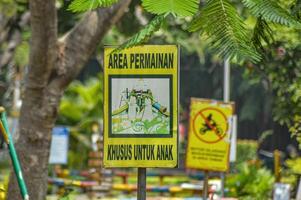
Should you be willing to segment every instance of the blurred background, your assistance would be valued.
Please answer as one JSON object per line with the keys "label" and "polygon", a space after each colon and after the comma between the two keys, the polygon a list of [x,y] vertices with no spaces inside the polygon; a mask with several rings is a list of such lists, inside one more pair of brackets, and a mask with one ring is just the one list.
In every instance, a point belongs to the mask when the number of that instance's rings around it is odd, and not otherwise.
{"label": "blurred background", "polygon": [[[300,31],[275,25],[271,27],[275,33],[269,47],[265,47],[265,62],[254,64],[250,62],[231,63],[230,100],[235,102],[235,112],[238,118],[237,129],[237,152],[236,161],[231,164],[230,172],[226,174],[225,192],[226,196],[241,199],[271,199],[275,182],[289,184],[291,197],[296,197],[301,169],[300,149],[297,141],[300,121],[301,106],[301,54]],[[146,25],[153,16],[145,12],[137,0],[133,0],[126,13],[106,35],[99,46],[74,82],[67,88],[60,103],[58,118],[56,122],[57,131],[66,131],[67,157],[65,161],[49,164],[48,194],[51,199],[135,198],[136,169],[103,169],[101,162],[102,155],[103,95],[103,45],[119,45]],[[204,176],[202,171],[185,169],[185,155],[188,132],[190,98],[195,97],[219,100],[223,100],[223,60],[214,54],[209,48],[210,44],[197,33],[187,32],[185,27],[190,17],[178,19],[167,18],[160,30],[155,33],[148,43],[153,44],[178,44],[180,48],[180,101],[179,148],[180,158],[179,169],[167,170],[152,169],[148,170],[147,184],[153,187],[147,195],[159,199],[171,197],[186,198],[201,197],[200,184]],[[18,123],[25,76],[28,68],[31,30],[30,29],[28,5],[27,0],[5,0],[0,2],[0,104],[7,108],[10,128],[17,147],[18,143]],[[59,36],[72,28],[82,15],[73,13],[67,9],[71,1],[67,0],[57,0],[57,4]],[[11,167],[7,147],[1,142],[0,147],[0,199],[4,199]],[[211,172],[209,183],[211,187],[210,193],[213,197],[220,194],[220,174]],[[253,27],[255,21],[246,15],[245,19],[247,26]],[[245,12],[238,2],[232,1],[243,14]],[[285,6],[288,1],[281,0]]]}

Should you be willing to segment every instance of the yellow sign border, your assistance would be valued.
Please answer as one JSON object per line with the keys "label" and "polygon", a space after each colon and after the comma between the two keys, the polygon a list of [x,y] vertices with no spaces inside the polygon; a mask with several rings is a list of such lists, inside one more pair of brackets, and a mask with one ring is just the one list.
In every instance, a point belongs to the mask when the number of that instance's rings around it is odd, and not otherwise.
{"label": "yellow sign border", "polygon": [[[193,163],[193,162],[191,158],[192,156],[190,151],[189,148],[193,147],[191,143],[192,137],[191,135],[195,135],[195,134],[192,129],[192,118],[196,117],[195,116],[191,116],[192,114],[190,113],[189,123],[188,134],[188,141],[186,149],[186,154],[185,167],[188,169],[194,169],[207,171],[224,172],[228,172],[230,167],[229,168],[230,148],[230,144],[231,146],[230,139],[231,135],[228,136],[228,140],[229,140],[226,146],[227,147],[226,152],[226,165],[221,167],[220,166],[216,167],[216,166],[207,167],[201,166],[203,162],[207,162],[198,160],[198,164]],[[212,104],[209,106],[218,105],[225,105],[229,106],[231,110],[229,114],[226,116],[231,117],[234,115],[235,111],[235,103],[233,102],[223,102],[223,101],[208,99],[191,97],[190,108],[190,112],[192,112],[192,104],[195,103]],[[213,144],[202,145],[205,146],[204,148]],[[202,106],[203,110],[205,106]],[[227,130],[230,131],[232,130]]]}
{"label": "yellow sign border", "polygon": [[[157,69],[155,70],[151,69],[141,70],[138,72],[133,69],[117,69],[119,70],[112,69],[108,69],[108,63],[107,57],[113,50],[116,46],[105,46],[104,57],[103,61],[104,71],[104,106],[103,104],[104,112],[104,156],[103,160],[104,164],[104,167],[110,168],[119,167],[165,167],[172,168],[177,167],[178,163],[178,124],[179,92],[179,69],[180,59],[179,46],[175,45],[142,45],[123,50],[120,53],[126,54],[132,52],[146,53],[150,50],[155,53],[166,52],[173,52],[175,55],[173,60],[173,64],[174,68],[172,70],[168,69]],[[128,75],[126,74],[146,75],[150,74],[157,75],[168,75],[172,76],[172,97],[170,97],[172,102],[172,108],[173,114],[172,118],[173,124],[170,128],[172,132],[171,137],[149,138],[141,138],[137,137],[125,138],[113,138],[109,137],[109,113],[108,115],[109,107],[109,102],[108,104],[109,96],[109,75]],[[167,145],[172,146],[172,156],[173,160],[143,160],[135,161],[131,160],[123,161],[120,160],[116,161],[111,161],[107,160],[108,145],[117,145],[121,142],[117,140],[122,140],[122,144],[127,145],[131,145],[140,144],[144,145],[151,144],[155,144],[159,149],[159,145]]]}

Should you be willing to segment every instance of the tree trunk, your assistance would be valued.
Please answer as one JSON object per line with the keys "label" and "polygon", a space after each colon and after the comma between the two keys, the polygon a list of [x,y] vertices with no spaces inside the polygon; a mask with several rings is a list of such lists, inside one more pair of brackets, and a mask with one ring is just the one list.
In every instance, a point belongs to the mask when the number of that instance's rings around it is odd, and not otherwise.
{"label": "tree trunk", "polygon": [[[51,131],[56,120],[59,103],[65,89],[69,84],[78,74],[84,65],[88,60],[105,34],[109,29],[125,12],[130,0],[122,0],[110,8],[99,9],[95,11],[87,13],[79,23],[79,24],[64,36],[58,40],[57,37],[57,21],[55,4],[55,0],[30,0],[31,23],[32,35],[31,44],[29,68],[26,76],[24,98],[22,100],[22,104],[20,116],[20,136],[16,147],[22,167],[25,179],[29,192],[30,199],[35,200],[41,200],[46,198],[47,186],[48,164],[51,136]],[[19,190],[16,180],[15,175],[12,175],[9,183],[8,200],[17,200],[22,199]]]}

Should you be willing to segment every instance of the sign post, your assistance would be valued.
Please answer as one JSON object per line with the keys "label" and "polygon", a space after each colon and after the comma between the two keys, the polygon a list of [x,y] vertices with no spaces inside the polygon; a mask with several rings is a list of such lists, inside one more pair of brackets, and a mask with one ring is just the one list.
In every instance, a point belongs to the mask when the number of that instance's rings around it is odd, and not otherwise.
{"label": "sign post", "polygon": [[118,167],[131,167],[138,168],[138,199],[145,199],[146,177],[146,168],[152,167],[169,168],[173,168],[177,166],[178,162],[178,70],[179,59],[178,48],[176,45],[145,45],[143,46],[138,46],[123,50],[120,52],[114,52],[115,47],[106,47],[104,54],[104,158],[104,166],[109,168]]}
{"label": "sign post", "polygon": [[203,200],[206,200],[208,196],[208,190],[209,186],[208,183],[209,179],[209,175],[208,171],[204,171],[204,175],[203,188]]}
{"label": "sign post", "polygon": [[190,120],[188,141],[186,161],[186,168],[200,169],[205,171],[204,186],[204,194],[208,193],[207,181],[208,177],[208,171],[212,171],[225,172],[229,170],[230,137],[232,128],[232,118],[234,107],[234,103],[225,103],[220,101],[192,98],[190,108]]}
{"label": "sign post", "polygon": [[138,173],[137,190],[137,199],[140,200],[146,200],[146,168],[138,168]]}
{"label": "sign post", "polygon": [[[229,59],[226,59],[224,62],[224,79],[223,98],[224,102],[229,102],[230,100],[230,71],[230,64]],[[221,197],[224,197],[224,193],[225,179],[225,174],[223,171],[221,174]],[[234,148],[233,145],[232,148]],[[232,151],[234,150],[229,150]],[[232,136],[233,138],[233,135]],[[230,147],[231,149],[231,146]]]}
{"label": "sign post", "polygon": [[[61,165],[67,164],[68,160],[68,155],[69,141],[69,137],[70,133],[68,128],[63,126],[57,126],[52,129],[52,136],[50,149],[49,160],[49,164],[53,164],[51,166],[52,177],[54,178],[56,177],[55,168],[60,166]],[[55,193],[56,189],[55,187],[52,187],[52,193]]]}
{"label": "sign post", "polygon": [[224,66],[224,75],[223,92],[223,99],[225,102],[229,102],[230,100],[230,63],[228,59],[226,61],[225,59]]}

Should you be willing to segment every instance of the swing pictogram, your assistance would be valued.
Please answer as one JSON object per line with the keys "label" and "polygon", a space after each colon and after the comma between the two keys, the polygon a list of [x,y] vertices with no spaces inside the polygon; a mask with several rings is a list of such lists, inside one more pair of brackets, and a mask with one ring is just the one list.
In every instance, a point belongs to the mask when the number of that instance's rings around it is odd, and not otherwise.
{"label": "swing pictogram", "polygon": [[216,108],[211,107],[207,107],[207,108],[200,110],[195,116],[193,120],[193,131],[197,138],[203,142],[208,143],[216,143],[223,139],[226,136],[228,128],[228,123],[226,115],[220,110]]}

